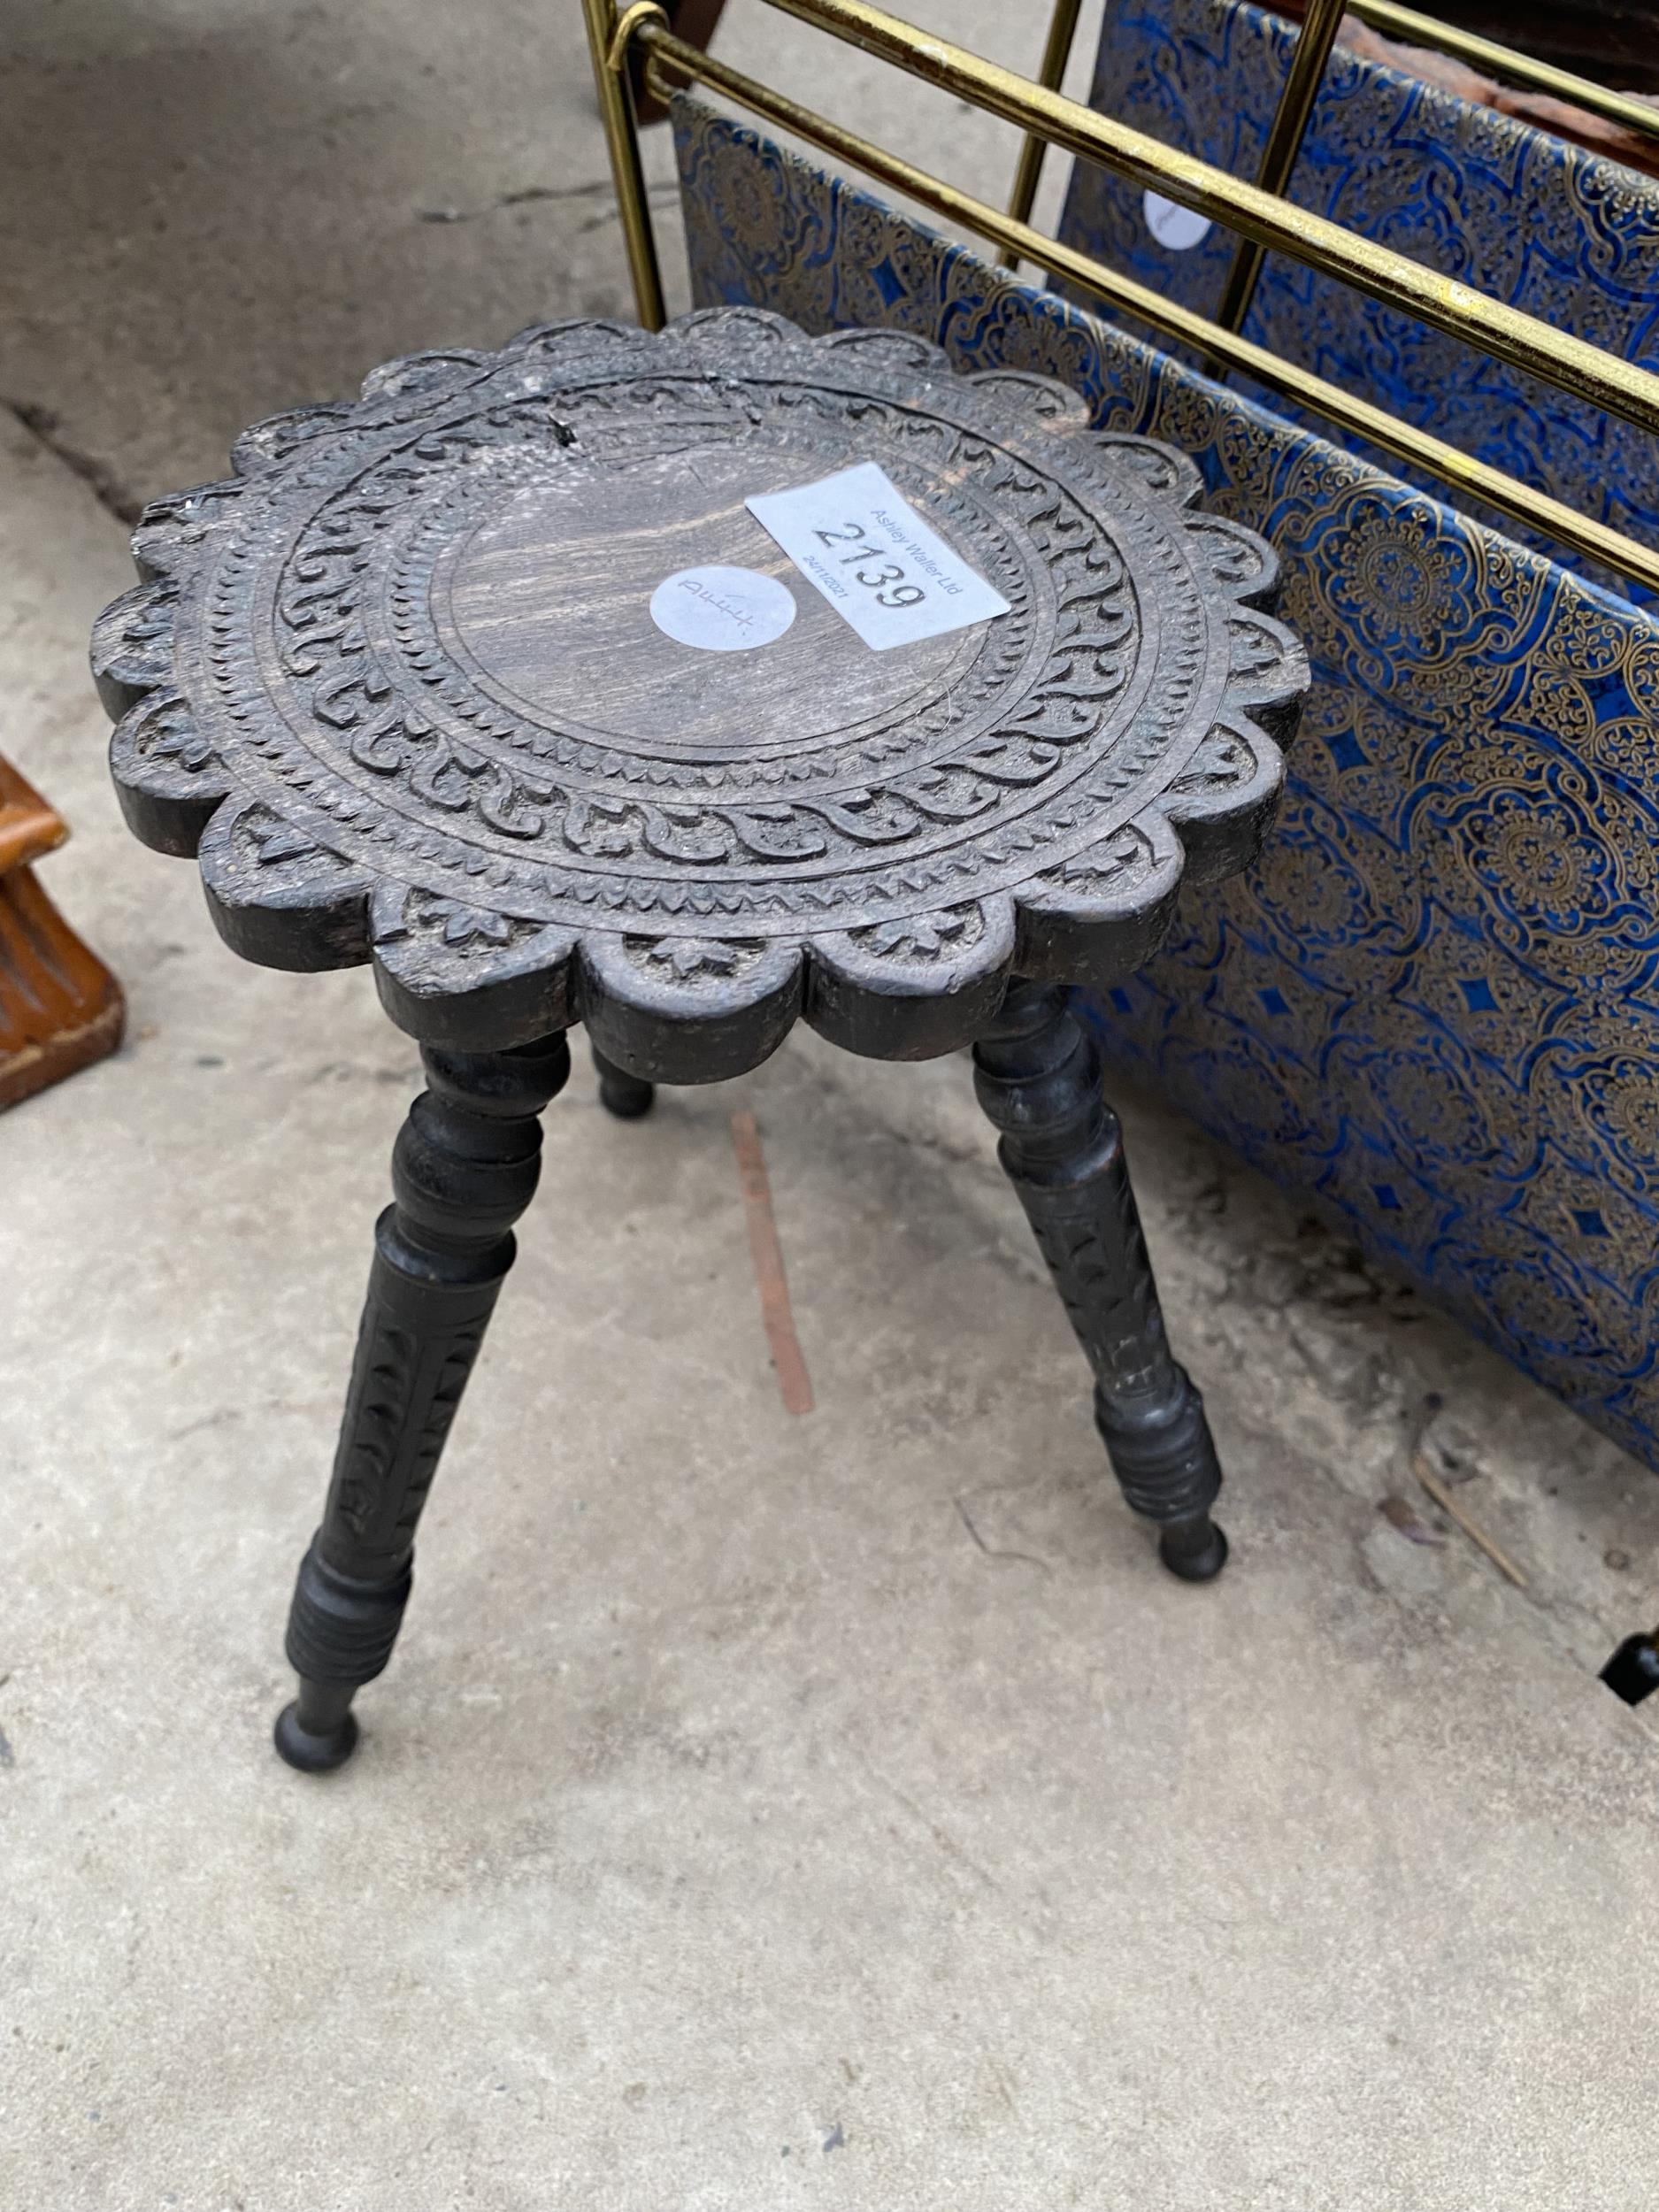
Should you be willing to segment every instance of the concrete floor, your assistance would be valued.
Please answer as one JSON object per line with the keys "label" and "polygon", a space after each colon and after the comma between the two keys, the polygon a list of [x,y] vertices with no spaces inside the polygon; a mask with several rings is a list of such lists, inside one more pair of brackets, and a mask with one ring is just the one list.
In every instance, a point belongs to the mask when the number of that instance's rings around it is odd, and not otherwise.
{"label": "concrete floor", "polygon": [[[237,965],[212,936],[191,869],[142,851],[118,822],[82,659],[88,621],[130,576],[117,506],[218,472],[231,433],[273,407],[344,391],[381,355],[624,303],[572,0],[455,11],[405,0],[70,0],[0,33],[4,393],[45,430],[0,415],[0,742],[74,823],[49,884],[129,988],[133,1033],[121,1056],[0,1120],[4,1600],[0,1616],[0,2204],[47,2212],[771,2211],[780,2205],[1397,2212],[1647,2208],[1655,2193],[1655,1740],[1593,1678],[1614,1638],[1651,1614],[1659,1486],[1148,1100],[1125,1115],[1175,1336],[1206,1390],[1229,1469],[1230,1574],[1197,1592],[1161,1576],[1102,1468],[1078,1360],[956,1062],[903,1071],[849,1062],[803,1034],[746,1083],[671,1097],[643,1126],[606,1121],[584,1070],[552,1111],[544,1187],[427,1517],[410,1628],[344,1774],[307,1782],[269,1754],[288,1586],[319,1502],[389,1142],[418,1071],[361,975],[294,979]],[[817,1411],[784,1414],[761,1336],[727,1118],[757,1111]],[[837,53],[833,104],[998,190],[1011,149]],[[1530,1576],[1521,1593],[1435,1514],[1410,1477],[1419,1449]],[[936,0],[925,19],[1029,64],[1039,12]],[[726,50],[800,72],[795,30],[734,0]]]}

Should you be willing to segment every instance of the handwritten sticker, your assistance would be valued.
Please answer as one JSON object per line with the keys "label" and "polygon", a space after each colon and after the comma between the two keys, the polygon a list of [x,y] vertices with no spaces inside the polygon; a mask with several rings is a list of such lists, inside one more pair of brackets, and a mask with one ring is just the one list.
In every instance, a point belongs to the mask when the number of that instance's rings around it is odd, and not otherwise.
{"label": "handwritten sticker", "polygon": [[797,612],[795,599],[784,583],[757,570],[710,564],[680,570],[664,580],[654,591],[649,610],[657,626],[678,642],[703,649],[725,652],[747,649],[772,642],[789,628]]}
{"label": "handwritten sticker", "polygon": [[1007,613],[1010,603],[910,507],[879,465],[865,462],[791,491],[749,499],[748,510],[788,556],[796,567],[872,650],[884,650],[946,634]]}

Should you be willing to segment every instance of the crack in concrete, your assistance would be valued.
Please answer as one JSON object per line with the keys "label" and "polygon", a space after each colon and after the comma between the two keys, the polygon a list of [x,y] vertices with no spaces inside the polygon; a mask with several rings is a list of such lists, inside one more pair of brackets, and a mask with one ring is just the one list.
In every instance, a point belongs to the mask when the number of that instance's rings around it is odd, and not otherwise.
{"label": "crack in concrete", "polygon": [[[419,221],[439,225],[450,225],[474,221],[510,208],[540,203],[558,203],[611,194],[613,187],[606,178],[565,187],[537,185],[518,188],[500,194],[478,207],[467,209],[448,206],[418,208],[415,211]],[[647,196],[656,196],[679,188],[672,184],[649,186]]]}
{"label": "crack in concrete", "polygon": [[971,1517],[961,1498],[957,1497],[953,1501],[957,1514],[972,1541],[984,1555],[992,1560],[1029,1563],[1048,1575],[1053,1571],[1050,1563],[1036,1555],[1017,1550],[997,1548],[987,1544]]}
{"label": "crack in concrete", "polygon": [[123,484],[109,464],[79,448],[63,435],[58,419],[50,410],[37,403],[16,400],[0,402],[29,434],[88,486],[100,505],[130,529],[138,523],[144,503]]}

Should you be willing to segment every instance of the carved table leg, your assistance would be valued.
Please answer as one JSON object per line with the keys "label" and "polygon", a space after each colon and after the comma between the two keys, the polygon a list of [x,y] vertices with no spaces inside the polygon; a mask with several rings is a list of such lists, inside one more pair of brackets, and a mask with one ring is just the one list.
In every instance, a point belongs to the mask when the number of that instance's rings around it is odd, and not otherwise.
{"label": "carved table leg", "polygon": [[650,1111],[657,1091],[652,1082],[631,1075],[602,1055],[596,1048],[590,1048],[599,1086],[601,1104],[616,1118],[626,1119],[637,1118]]}
{"label": "carved table leg", "polygon": [[298,1697],[276,1722],[275,1745],[288,1764],[314,1772],[342,1764],[357,1740],[351,1699],[388,1664],[409,1595],[416,1525],[515,1246],[511,1227],[533,1196],[540,1171],[540,1112],[568,1079],[569,1050],[562,1034],[513,1050],[477,1056],[422,1048],[429,1089],[414,1102],[393,1152],[394,1201],[376,1224],[376,1249],[332,1481],[321,1525],[301,1566],[290,1615],[286,1651],[300,1678]]}
{"label": "carved table leg", "polygon": [[1219,1572],[1227,1556],[1226,1539],[1209,1517],[1222,1480],[1200,1394],[1171,1354],[1128,1174],[1118,1121],[1102,1095],[1100,1059],[1092,1039],[1069,1011],[1064,989],[1016,981],[992,1030],[974,1047],[976,1091],[984,1109],[1002,1134],[998,1156],[1017,1189],[1096,1380],[1095,1421],[1127,1501],[1135,1512],[1159,1525],[1163,1563],[1185,1580],[1205,1580]]}

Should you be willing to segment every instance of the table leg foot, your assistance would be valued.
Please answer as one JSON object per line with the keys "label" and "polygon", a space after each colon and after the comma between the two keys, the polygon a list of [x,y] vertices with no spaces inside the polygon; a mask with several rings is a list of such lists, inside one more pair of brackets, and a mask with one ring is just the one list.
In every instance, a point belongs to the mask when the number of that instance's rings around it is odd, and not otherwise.
{"label": "table leg foot", "polygon": [[656,1098],[656,1087],[648,1080],[633,1076],[594,1049],[593,1057],[598,1079],[601,1104],[615,1118],[626,1120],[640,1118],[650,1111]]}
{"label": "table leg foot", "polygon": [[273,1730],[275,1747],[285,1763],[301,1772],[319,1773],[334,1770],[349,1762],[358,1743],[358,1725],[349,1707],[356,1687],[301,1683],[299,1697],[282,1709]]}
{"label": "table leg foot", "polygon": [[1159,1556],[1167,1571],[1182,1580],[1196,1583],[1212,1580],[1223,1571],[1229,1555],[1229,1545],[1225,1532],[1204,1514],[1190,1521],[1165,1525],[1159,1533]]}

